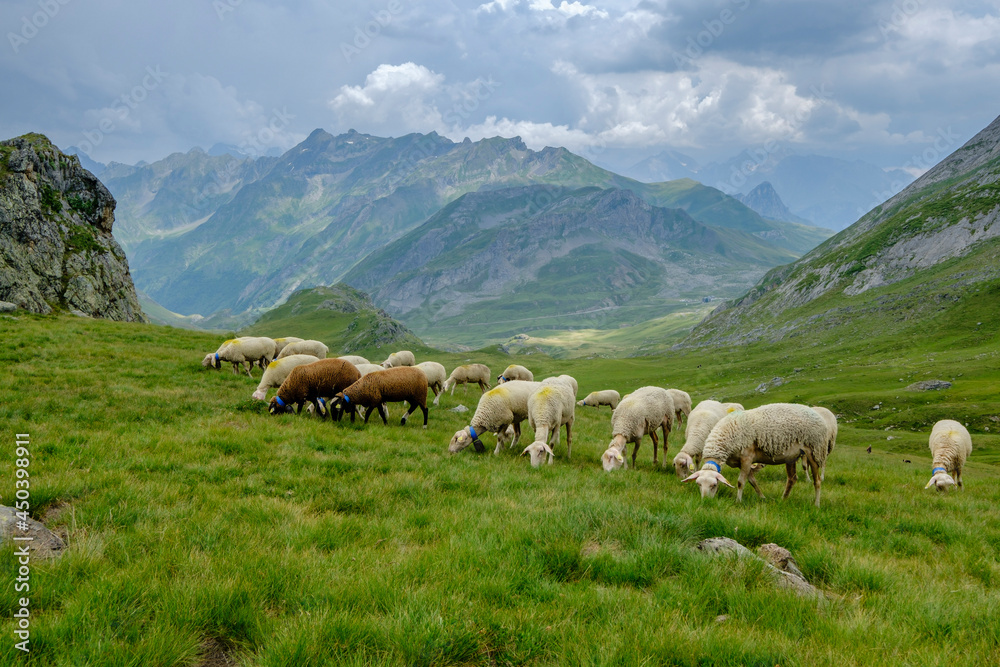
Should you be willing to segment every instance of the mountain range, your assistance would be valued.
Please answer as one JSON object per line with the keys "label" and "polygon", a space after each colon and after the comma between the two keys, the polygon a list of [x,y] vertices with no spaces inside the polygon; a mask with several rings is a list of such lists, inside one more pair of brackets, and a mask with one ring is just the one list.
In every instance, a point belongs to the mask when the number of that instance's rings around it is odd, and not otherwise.
{"label": "mountain range", "polygon": [[[120,202],[121,233],[139,289],[171,311],[185,315],[221,311],[259,313],[280,303],[298,288],[335,283],[363,258],[417,228],[456,199],[470,193],[489,194],[529,185],[575,189],[591,187],[630,191],[649,206],[680,209],[700,224],[746,232],[739,242],[770,246],[773,252],[744,276],[742,287],[749,286],[762,270],[798,256],[829,235],[830,231],[766,219],[723,192],[688,179],[647,185],[605,170],[562,148],[528,149],[519,138],[455,142],[433,133],[383,138],[351,131],[337,137],[318,129],[304,141],[278,158],[250,158],[192,150],[149,165],[107,165],[104,180]],[[603,224],[613,227],[617,221],[607,218]]]}
{"label": "mountain range", "polygon": [[850,161],[818,155],[800,155],[781,148],[771,151],[762,148],[747,151],[724,161],[701,165],[694,158],[670,149],[641,161],[621,173],[644,182],[690,178],[734,195],[746,195],[767,181],[795,217],[779,219],[799,221],[836,230],[844,229],[868,211],[913,181],[913,176],[900,169],[884,169],[860,160]]}
{"label": "mountain range", "polygon": [[[748,294],[716,309],[686,340],[686,344],[727,344],[777,340],[833,329],[851,332],[852,337],[867,333],[872,341],[885,334],[909,329],[917,337],[932,329],[953,337],[976,336],[983,308],[995,309],[1000,300],[1000,268],[995,261],[1000,253],[1000,117],[901,192],[872,210],[850,227],[829,239],[794,263],[769,271]],[[950,318],[947,328],[932,323],[938,318]],[[953,315],[964,309],[968,312],[962,317]]]}

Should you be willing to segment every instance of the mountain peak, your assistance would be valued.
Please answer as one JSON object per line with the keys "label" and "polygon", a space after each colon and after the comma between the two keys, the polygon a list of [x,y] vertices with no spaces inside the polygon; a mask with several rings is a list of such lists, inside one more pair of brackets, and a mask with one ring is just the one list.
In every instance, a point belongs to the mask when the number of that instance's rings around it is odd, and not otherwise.
{"label": "mountain peak", "polygon": [[736,199],[764,217],[776,220],[791,222],[800,222],[799,218],[790,211],[781,199],[777,192],[769,181],[764,181],[744,195],[740,194],[732,195]]}

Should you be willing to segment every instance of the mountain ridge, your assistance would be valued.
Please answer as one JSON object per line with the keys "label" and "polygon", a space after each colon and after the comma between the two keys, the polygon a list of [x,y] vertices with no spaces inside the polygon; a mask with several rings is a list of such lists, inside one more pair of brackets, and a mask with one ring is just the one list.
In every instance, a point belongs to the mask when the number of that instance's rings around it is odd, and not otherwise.
{"label": "mountain ridge", "polygon": [[[989,284],[997,279],[997,269],[990,257],[1000,243],[1000,142],[1000,116],[984,130],[898,194],[791,264],[771,271],[743,297],[719,307],[693,331],[684,344],[715,344],[740,341],[778,340],[810,325],[794,313],[817,309],[816,303],[826,304],[843,323],[854,320],[849,309],[879,312],[870,300],[885,299],[886,303],[906,304],[916,313],[947,297],[970,298],[978,283]],[[899,293],[897,284],[914,283],[912,300]],[[822,325],[823,312],[813,312],[810,321]],[[933,284],[919,285],[920,276],[934,277]]]}

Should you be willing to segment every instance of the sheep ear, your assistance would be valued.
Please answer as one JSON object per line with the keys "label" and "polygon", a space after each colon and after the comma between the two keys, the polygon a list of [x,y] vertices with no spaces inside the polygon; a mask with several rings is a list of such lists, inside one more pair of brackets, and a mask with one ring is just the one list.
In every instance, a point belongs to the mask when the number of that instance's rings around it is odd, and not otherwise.
{"label": "sheep ear", "polygon": [[698,479],[700,471],[696,471],[682,481],[682,483],[686,483],[695,481]]}
{"label": "sheep ear", "polygon": [[521,454],[521,456],[524,456],[528,454],[531,447],[530,445],[526,447],[525,447]]}
{"label": "sheep ear", "polygon": [[931,487],[933,484],[933,477],[932,477],[925,486],[924,488],[927,489],[931,488]]}
{"label": "sheep ear", "polygon": [[736,487],[727,481],[724,476],[721,475],[721,473],[716,473],[718,480],[727,486],[731,488],[736,488]]}
{"label": "sheep ear", "polygon": [[553,456],[554,456],[554,452],[553,451],[548,444],[544,444],[543,446],[545,451],[549,454]]}

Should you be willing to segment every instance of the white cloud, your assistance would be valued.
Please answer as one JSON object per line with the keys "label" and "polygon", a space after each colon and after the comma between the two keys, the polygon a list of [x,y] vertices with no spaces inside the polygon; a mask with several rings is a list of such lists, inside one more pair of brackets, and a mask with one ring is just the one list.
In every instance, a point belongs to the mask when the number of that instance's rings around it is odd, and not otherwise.
{"label": "white cloud", "polygon": [[426,132],[443,127],[442,113],[439,109],[440,97],[447,92],[444,86],[444,76],[411,61],[399,65],[381,64],[366,77],[364,85],[358,86],[344,85],[329,104],[341,121],[347,125],[382,131],[389,127],[391,133],[397,134],[402,131]]}

